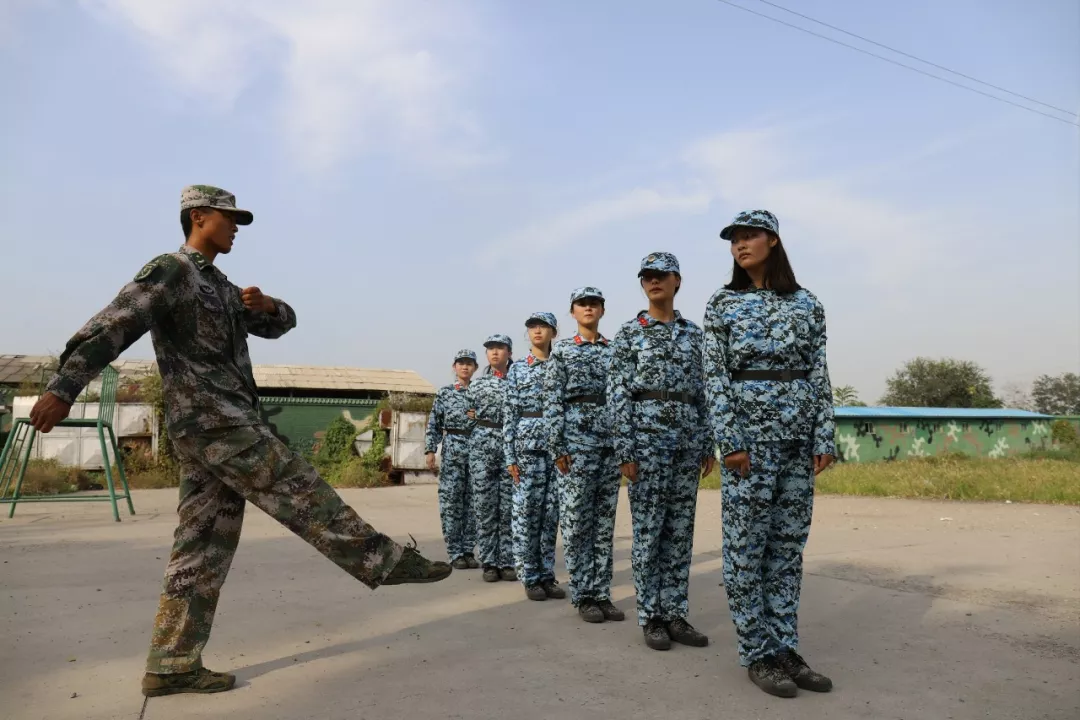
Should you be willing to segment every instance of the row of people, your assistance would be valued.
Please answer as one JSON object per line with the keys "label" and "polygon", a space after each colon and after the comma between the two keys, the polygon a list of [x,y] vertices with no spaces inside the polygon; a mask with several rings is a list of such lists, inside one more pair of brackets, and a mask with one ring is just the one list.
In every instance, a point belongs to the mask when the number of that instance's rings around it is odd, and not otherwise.
{"label": "row of people", "polygon": [[534,312],[525,322],[531,349],[524,359],[512,361],[513,341],[503,334],[485,340],[487,370],[476,380],[477,357],[470,349],[457,352],[453,364],[456,381],[438,391],[427,429],[426,448],[431,469],[441,446],[439,498],[443,532],[451,564],[458,569],[482,568],[485,581],[519,580],[530,600],[566,597],[555,576],[555,539],[561,526],[571,602],[586,622],[625,619],[611,600],[613,536],[621,477],[626,476],[633,531],[631,558],[639,624],[648,647],[667,651],[673,642],[702,648],[709,639],[689,623],[688,588],[699,481],[722,457],[723,555],[725,585],[742,661],[755,684],[774,695],[791,696],[797,689],[830,690],[832,681],[811,669],[798,653],[797,622],[803,551],[811,522],[814,476],[834,461],[832,398],[826,362],[824,311],[818,299],[796,283],[773,213],[760,209],[739,214],[720,234],[732,244],[733,279],[708,301],[703,329],[674,309],[682,277],[676,256],[656,251],[642,260],[638,276],[649,305],[608,340],[598,329],[606,304],[598,287],[574,289],[569,310],[577,325],[575,335],[558,341],[558,321],[552,312]]}

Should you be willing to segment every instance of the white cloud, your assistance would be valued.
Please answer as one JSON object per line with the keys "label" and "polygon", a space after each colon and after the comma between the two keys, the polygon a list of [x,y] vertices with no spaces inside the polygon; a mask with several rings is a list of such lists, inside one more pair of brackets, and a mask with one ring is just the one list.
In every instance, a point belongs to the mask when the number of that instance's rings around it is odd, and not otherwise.
{"label": "white cloud", "polygon": [[181,91],[220,113],[230,110],[245,91],[265,76],[281,83],[278,122],[299,162],[314,170],[330,167],[348,155],[389,146],[405,150],[414,158],[437,163],[476,163],[489,157],[475,150],[483,138],[475,120],[454,101],[460,72],[453,62],[465,63],[477,44],[474,23],[464,12],[466,6],[434,2],[395,3],[373,0],[183,0],[82,0],[82,5],[94,15],[129,32]]}

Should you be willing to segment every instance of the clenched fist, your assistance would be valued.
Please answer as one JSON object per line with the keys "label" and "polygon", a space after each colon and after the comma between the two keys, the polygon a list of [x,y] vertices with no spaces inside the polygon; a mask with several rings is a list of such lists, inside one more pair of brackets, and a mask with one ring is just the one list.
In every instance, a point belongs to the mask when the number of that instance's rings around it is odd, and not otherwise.
{"label": "clenched fist", "polygon": [[250,287],[242,290],[241,297],[243,303],[248,309],[272,314],[276,312],[276,306],[272,298],[263,294],[258,287]]}

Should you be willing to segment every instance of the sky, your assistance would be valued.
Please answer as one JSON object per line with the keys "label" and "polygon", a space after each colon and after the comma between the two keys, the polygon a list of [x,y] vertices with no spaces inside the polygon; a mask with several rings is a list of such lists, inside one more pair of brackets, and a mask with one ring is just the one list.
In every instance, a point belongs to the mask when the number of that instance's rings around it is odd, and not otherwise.
{"label": "sky", "polygon": [[[0,353],[59,354],[69,337],[153,257],[180,247],[179,198],[183,185],[201,183],[225,187],[256,217],[217,265],[240,287],[255,285],[296,309],[299,326],[279,340],[250,339],[253,362],[413,369],[438,386],[450,380],[453,354],[499,332],[512,336],[518,357],[526,352],[524,321],[535,310],[555,312],[563,337],[574,333],[568,297],[575,286],[598,285],[609,299],[601,330],[610,337],[646,304],[635,277],[642,257],[657,250],[675,253],[684,272],[677,308],[698,323],[710,296],[730,278],[732,260],[719,230],[743,208],[774,211],[797,277],[827,308],[830,378],[874,403],[894,370],[915,356],[954,357],[982,364],[1001,388],[1080,368],[1080,129],[952,86],[711,0],[511,3],[492,0],[446,1],[278,0],[10,0],[0,4],[0,170],[5,310],[0,311]],[[779,0],[779,4],[919,57],[1067,110],[1080,111],[1080,6],[1073,0],[911,0],[901,4],[848,0]],[[733,2],[907,63],[917,63],[752,0]],[[124,352],[125,359],[153,358],[149,335]],[[950,75],[953,79],[1054,114],[1044,108]]]}

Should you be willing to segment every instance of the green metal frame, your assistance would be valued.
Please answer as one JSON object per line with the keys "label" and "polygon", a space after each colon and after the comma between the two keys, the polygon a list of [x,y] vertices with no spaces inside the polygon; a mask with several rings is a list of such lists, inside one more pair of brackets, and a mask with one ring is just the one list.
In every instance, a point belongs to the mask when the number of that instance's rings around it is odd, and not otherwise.
{"label": "green metal frame", "polygon": [[[37,431],[30,423],[28,418],[17,418],[12,422],[12,426],[0,458],[0,504],[10,503],[9,519],[14,516],[16,504],[23,502],[100,502],[107,501],[111,503],[115,521],[120,522],[117,499],[126,499],[131,516],[135,514],[124,466],[113,427],[118,379],[118,372],[110,364],[102,373],[102,385],[97,418],[69,418],[58,423],[57,427],[92,427],[97,429],[108,488],[108,495],[42,495],[20,496],[21,490]],[[117,495],[108,450],[108,446],[112,447],[118,474],[124,490],[123,495]],[[8,497],[8,490],[14,478],[17,478],[12,496]],[[39,394],[44,391],[44,374]],[[108,444],[104,436],[107,430],[109,438]]]}

